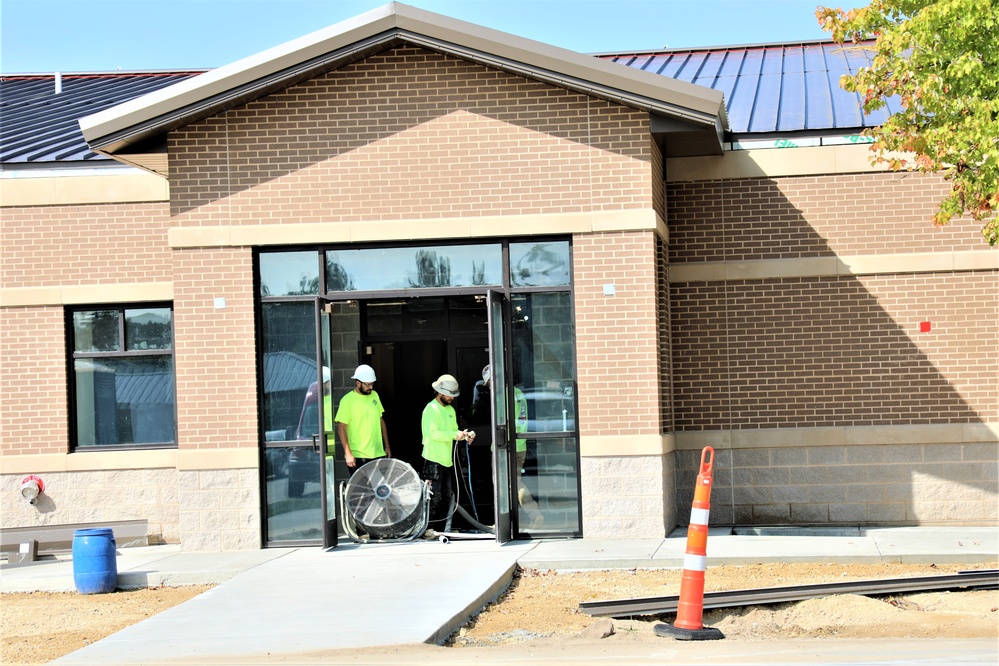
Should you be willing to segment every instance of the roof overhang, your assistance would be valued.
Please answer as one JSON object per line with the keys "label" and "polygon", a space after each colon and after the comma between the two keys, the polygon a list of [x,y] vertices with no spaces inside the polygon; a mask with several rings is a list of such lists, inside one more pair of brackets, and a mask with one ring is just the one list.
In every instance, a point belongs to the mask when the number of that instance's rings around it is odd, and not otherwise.
{"label": "roof overhang", "polygon": [[[706,87],[684,82],[457,20],[394,2],[356,17],[79,120],[83,135],[93,151],[161,173],[149,163],[166,132],[211,116],[397,46],[414,45],[646,111],[670,122],[653,123],[653,130],[669,157],[722,154],[722,135],[728,127],[722,93]],[[670,134],[683,138],[674,147]]]}

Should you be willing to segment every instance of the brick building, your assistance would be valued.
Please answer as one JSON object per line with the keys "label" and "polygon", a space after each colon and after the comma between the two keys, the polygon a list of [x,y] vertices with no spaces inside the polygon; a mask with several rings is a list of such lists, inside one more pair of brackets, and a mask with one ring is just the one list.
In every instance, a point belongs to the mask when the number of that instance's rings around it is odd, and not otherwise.
{"label": "brick building", "polygon": [[[464,391],[456,404],[463,423],[481,433],[474,446],[456,448],[463,506],[505,538],[660,537],[685,522],[703,446],[716,450],[712,525],[843,525],[996,524],[999,445],[999,256],[967,221],[936,230],[927,221],[947,185],[936,177],[877,170],[855,134],[878,119],[834,112],[842,91],[812,85],[805,113],[800,95],[779,94],[767,104],[766,67],[757,66],[757,95],[746,100],[747,68],[726,79],[728,59],[832,53],[832,44],[773,45],[678,53],[584,56],[395,4],[210,72],[5,77],[0,306],[0,527],[16,527],[147,519],[152,541],[179,542],[188,550],[234,550],[328,541],[332,480],[346,478],[342,463],[323,464],[322,367],[331,369],[333,404],[354,385],[349,375],[361,361],[375,367],[395,456],[420,467],[419,414],[439,373],[454,373]],[[493,365],[499,399],[483,414],[473,401],[484,365]],[[44,478],[45,496],[29,506],[16,491],[26,473]],[[709,83],[683,73],[678,60],[716,63]],[[528,405],[526,425],[494,430],[522,399]],[[824,90],[831,111],[826,122],[813,117]],[[517,466],[515,439],[527,449],[526,463]]]}

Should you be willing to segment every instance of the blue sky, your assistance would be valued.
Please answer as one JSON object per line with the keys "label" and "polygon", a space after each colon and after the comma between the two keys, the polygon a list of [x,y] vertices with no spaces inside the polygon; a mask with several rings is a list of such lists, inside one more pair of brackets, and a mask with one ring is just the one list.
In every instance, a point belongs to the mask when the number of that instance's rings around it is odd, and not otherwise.
{"label": "blue sky", "polygon": [[[0,73],[23,73],[202,68],[218,67],[386,4],[386,0],[0,0]],[[533,0],[410,0],[405,4],[584,53],[806,40],[827,38],[814,19],[817,0]],[[829,2],[833,6],[861,6],[862,2]]]}

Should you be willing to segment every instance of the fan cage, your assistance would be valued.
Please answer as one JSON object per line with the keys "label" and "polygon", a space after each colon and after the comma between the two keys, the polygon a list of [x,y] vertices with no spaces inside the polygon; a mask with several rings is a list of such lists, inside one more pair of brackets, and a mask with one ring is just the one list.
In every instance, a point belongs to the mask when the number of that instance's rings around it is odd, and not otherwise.
{"label": "fan cage", "polygon": [[357,469],[347,482],[345,490],[346,510],[352,520],[371,537],[388,538],[404,536],[422,521],[423,484],[413,468],[407,463],[397,459],[382,458],[367,463]]}

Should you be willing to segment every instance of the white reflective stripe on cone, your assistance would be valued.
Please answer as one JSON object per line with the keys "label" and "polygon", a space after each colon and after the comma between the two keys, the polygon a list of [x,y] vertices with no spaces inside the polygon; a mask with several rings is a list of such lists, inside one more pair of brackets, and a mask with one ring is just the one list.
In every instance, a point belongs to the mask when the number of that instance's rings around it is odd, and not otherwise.
{"label": "white reflective stripe on cone", "polygon": [[692,508],[691,512],[690,521],[690,525],[696,525],[709,526],[709,510],[705,509]]}
{"label": "white reflective stripe on cone", "polygon": [[685,554],[683,564],[683,569],[691,571],[705,571],[706,567],[706,556],[689,554]]}

